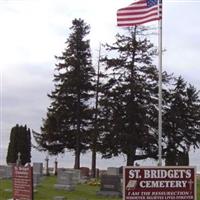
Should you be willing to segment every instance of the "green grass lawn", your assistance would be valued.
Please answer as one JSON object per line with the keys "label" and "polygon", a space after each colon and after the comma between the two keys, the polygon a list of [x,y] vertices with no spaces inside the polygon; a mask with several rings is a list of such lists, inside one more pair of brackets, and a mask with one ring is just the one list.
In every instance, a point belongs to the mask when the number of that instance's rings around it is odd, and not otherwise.
{"label": "green grass lawn", "polygon": [[198,180],[197,183],[197,200],[200,200],[200,180]]}
{"label": "green grass lawn", "polygon": [[[88,200],[121,200],[121,198],[109,198],[98,196],[96,196],[96,192],[100,190],[98,186],[90,186],[86,184],[81,184],[77,185],[75,191],[70,191],[70,192],[62,190],[58,190],[54,189],[54,185],[56,182],[56,178],[54,177],[45,177],[41,184],[41,185],[36,188],[37,192],[34,192],[34,200],[53,200],[54,195],[55,196],[65,196],[67,200],[81,200],[81,198],[85,198]],[[5,189],[10,188],[12,188],[12,184],[11,180],[0,180],[0,200],[8,200],[6,199],[12,198],[12,192],[6,191],[5,190]]]}
{"label": "green grass lawn", "polygon": [[[81,198],[85,198],[88,200],[121,200],[121,198],[112,198],[96,196],[96,192],[100,190],[98,186],[90,186],[86,184],[81,184],[77,185],[76,190],[70,192],[62,190],[58,190],[54,189],[54,185],[56,181],[56,177],[45,177],[41,184],[41,185],[36,188],[37,191],[34,194],[34,200],[53,200],[54,195],[55,196],[65,196],[67,200],[81,200]],[[0,200],[8,200],[6,199],[12,198],[12,192],[8,190],[9,191],[5,191],[6,189],[10,189],[12,188],[12,184],[11,180],[0,180]],[[198,181],[197,184],[197,200],[200,200],[200,181]]]}

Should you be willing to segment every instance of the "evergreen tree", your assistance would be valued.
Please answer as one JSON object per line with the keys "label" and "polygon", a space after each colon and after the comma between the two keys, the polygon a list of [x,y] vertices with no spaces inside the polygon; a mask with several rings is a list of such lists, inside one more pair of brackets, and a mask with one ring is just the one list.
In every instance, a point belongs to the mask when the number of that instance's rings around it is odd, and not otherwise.
{"label": "evergreen tree", "polygon": [[7,159],[6,157],[7,163],[16,163],[17,158],[19,157],[17,155],[20,151],[21,155],[21,164],[23,165],[31,162],[31,138],[30,129],[27,128],[25,124],[25,126],[20,126],[17,124],[16,126],[11,129],[9,147],[8,145]]}
{"label": "evergreen tree", "polygon": [[41,128],[42,134],[34,134],[40,150],[48,150],[50,153],[55,154],[64,152],[66,148],[75,152],[75,161],[74,168],[80,168],[80,154],[85,152],[89,148],[88,141],[92,120],[91,99],[94,94],[94,88],[93,84],[95,72],[92,66],[89,40],[85,37],[89,34],[90,28],[82,19],[76,19],[72,21],[72,27],[70,28],[72,32],[66,42],[66,48],[61,57],[56,57],[59,62],[56,66],[57,74],[54,74],[55,89],[49,96],[52,101],[47,113],[47,117],[43,121],[43,125]]}
{"label": "evergreen tree", "polygon": [[165,107],[163,119],[163,131],[164,135],[165,147],[163,151],[164,152],[166,165],[189,165],[189,158],[188,154],[191,146],[195,147],[194,148],[198,147],[198,143],[200,142],[200,132],[199,128],[200,124],[200,99],[199,101],[198,93],[194,87],[190,85],[188,88],[187,84],[182,77],[178,77],[174,85],[174,88],[171,88],[167,101],[167,105]]}
{"label": "evergreen tree", "polygon": [[[112,45],[107,45],[108,52],[111,52],[111,56],[107,57],[103,60],[106,67],[108,76],[107,81],[102,89],[103,93],[100,100],[101,110],[101,116],[102,132],[101,136],[102,142],[102,147],[101,151],[104,157],[118,156],[121,152],[127,156],[127,165],[133,165],[134,161],[150,157],[157,158],[157,133],[156,129],[157,125],[157,107],[158,99],[157,95],[158,91],[158,73],[156,68],[152,63],[156,50],[153,45],[142,35],[145,31],[144,28],[135,27],[134,29],[128,29],[128,33],[124,35],[116,35],[116,42]],[[162,75],[167,79],[167,76]]]}

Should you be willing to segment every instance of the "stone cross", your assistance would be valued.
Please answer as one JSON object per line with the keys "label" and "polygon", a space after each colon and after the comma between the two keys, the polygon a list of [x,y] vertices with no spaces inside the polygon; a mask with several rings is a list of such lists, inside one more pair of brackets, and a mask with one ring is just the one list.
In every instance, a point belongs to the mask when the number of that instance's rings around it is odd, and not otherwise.
{"label": "stone cross", "polygon": [[22,153],[18,152],[17,157],[18,157],[16,162],[17,166],[21,165],[21,154]]}
{"label": "stone cross", "polygon": [[49,176],[49,172],[48,163],[49,161],[48,154],[45,159],[46,163],[46,176]]}
{"label": "stone cross", "polygon": [[54,175],[57,175],[58,162],[56,157],[55,159],[55,162]]}

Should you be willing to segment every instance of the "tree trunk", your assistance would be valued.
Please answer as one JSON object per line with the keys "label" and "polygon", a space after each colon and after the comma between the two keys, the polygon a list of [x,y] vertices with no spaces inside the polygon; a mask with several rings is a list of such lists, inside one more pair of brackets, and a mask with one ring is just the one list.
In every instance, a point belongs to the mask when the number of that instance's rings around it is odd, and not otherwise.
{"label": "tree trunk", "polygon": [[[80,118],[78,114],[77,131],[76,141],[75,156],[75,163],[74,167],[75,169],[79,169],[80,167],[80,157],[81,149],[80,150],[81,137],[80,139],[81,135],[80,137],[81,132],[80,127]],[[78,113],[80,113],[80,108],[79,108],[80,106],[78,105]]]}
{"label": "tree trunk", "polygon": [[80,169],[80,151],[78,147],[75,152],[75,160],[74,169]]}
{"label": "tree trunk", "polygon": [[135,161],[134,157],[132,153],[128,153],[127,156],[127,164],[125,165],[129,166],[133,166],[134,165],[134,161]]}
{"label": "tree trunk", "polygon": [[177,164],[177,154],[175,150],[173,151],[168,151],[166,157],[165,162],[165,166],[176,166]]}
{"label": "tree trunk", "polygon": [[92,140],[93,138],[92,151],[92,164],[91,168],[92,174],[92,178],[95,178],[96,176],[96,147],[97,143],[98,129],[97,121],[98,115],[98,101],[99,87],[99,83],[100,63],[101,49],[101,45],[100,43],[99,52],[98,66],[97,73],[97,77],[96,90],[96,94],[95,111],[95,132],[92,134],[94,134]]}
{"label": "tree trunk", "polygon": [[[80,109],[81,95],[80,86],[78,86],[77,91],[77,108],[76,112],[77,122],[77,132],[76,141],[75,156],[75,160],[74,169],[80,169],[80,155],[81,151],[80,147],[81,139],[81,124],[80,113]],[[79,74],[80,72],[80,67],[79,69]],[[79,76],[79,80],[80,82],[80,78]]]}
{"label": "tree trunk", "polygon": [[129,148],[129,152],[125,155],[127,155],[127,166],[133,166],[135,161],[136,149],[135,147],[131,145]]}
{"label": "tree trunk", "polygon": [[96,148],[94,147],[92,151],[92,165],[91,174],[92,178],[95,178],[96,176]]}

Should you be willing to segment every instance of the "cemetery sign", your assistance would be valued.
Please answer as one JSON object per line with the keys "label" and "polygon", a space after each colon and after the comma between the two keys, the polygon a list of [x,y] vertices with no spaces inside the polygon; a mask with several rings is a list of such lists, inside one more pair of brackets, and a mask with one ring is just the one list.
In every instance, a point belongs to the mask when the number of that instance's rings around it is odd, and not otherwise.
{"label": "cemetery sign", "polygon": [[23,166],[13,166],[13,199],[22,200],[33,200],[33,173],[32,168],[30,165],[25,167]]}
{"label": "cemetery sign", "polygon": [[195,167],[189,167],[185,166],[181,167],[177,167],[173,166],[174,167],[124,167],[123,172],[123,200],[196,200],[196,178]]}

